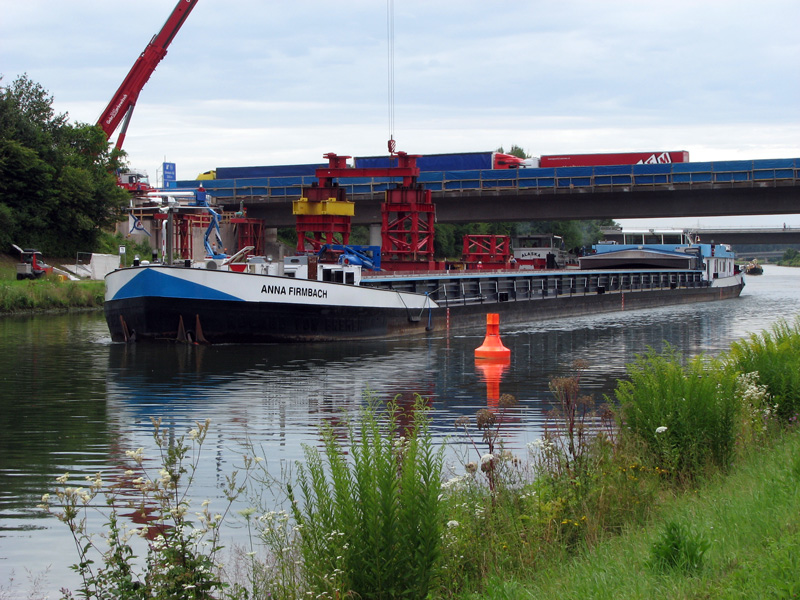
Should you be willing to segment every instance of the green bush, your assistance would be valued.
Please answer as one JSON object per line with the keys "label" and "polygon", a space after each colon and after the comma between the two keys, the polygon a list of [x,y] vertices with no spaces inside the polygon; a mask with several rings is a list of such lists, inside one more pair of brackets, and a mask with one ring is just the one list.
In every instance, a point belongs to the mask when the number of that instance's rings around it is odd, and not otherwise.
{"label": "green bush", "polygon": [[614,393],[619,404],[620,427],[624,435],[629,435],[641,441],[653,466],[667,471],[676,479],[692,479],[708,466],[724,468],[730,464],[734,454],[740,405],[736,392],[736,378],[727,373],[720,361],[698,356],[684,365],[675,349],[667,345],[661,355],[651,349],[627,367],[629,379],[619,381]]}
{"label": "green bush", "polygon": [[768,331],[752,335],[744,340],[733,343],[729,354],[731,366],[742,373],[757,373],[758,381],[767,387],[776,416],[784,423],[789,424],[797,422],[800,411],[800,316],[791,326],[785,321],[778,322]]}

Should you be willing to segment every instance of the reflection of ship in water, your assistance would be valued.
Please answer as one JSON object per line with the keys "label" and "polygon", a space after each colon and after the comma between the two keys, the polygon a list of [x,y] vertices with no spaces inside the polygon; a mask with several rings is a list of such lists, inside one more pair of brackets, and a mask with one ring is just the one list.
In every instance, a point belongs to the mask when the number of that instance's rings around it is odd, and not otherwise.
{"label": "reflection of ship in water", "polygon": [[195,420],[209,418],[216,424],[223,422],[239,430],[236,438],[243,440],[256,430],[260,439],[285,445],[288,437],[303,431],[304,440],[325,420],[337,422],[345,411],[352,411],[362,404],[365,393],[373,393],[382,399],[435,395],[434,377],[419,375],[434,372],[430,366],[431,354],[418,344],[407,346],[395,341],[390,348],[384,343],[325,345],[293,344],[252,346],[112,345],[109,349],[108,403],[115,407],[111,412],[118,420],[149,424],[150,417],[162,417],[189,427]]}

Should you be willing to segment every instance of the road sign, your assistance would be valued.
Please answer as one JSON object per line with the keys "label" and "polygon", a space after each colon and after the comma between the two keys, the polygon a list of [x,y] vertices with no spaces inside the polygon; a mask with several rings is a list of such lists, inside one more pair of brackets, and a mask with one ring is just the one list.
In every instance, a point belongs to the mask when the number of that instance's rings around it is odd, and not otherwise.
{"label": "road sign", "polygon": [[176,167],[175,163],[163,162],[163,182],[176,181]]}

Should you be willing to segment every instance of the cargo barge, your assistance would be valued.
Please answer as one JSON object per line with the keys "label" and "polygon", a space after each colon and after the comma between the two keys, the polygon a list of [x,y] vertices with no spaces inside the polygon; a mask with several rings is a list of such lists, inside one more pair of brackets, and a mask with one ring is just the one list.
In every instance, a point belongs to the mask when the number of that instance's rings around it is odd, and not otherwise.
{"label": "cargo barge", "polygon": [[433,333],[484,326],[486,312],[501,313],[502,323],[527,323],[545,319],[738,298],[745,283],[734,264],[734,254],[724,245],[699,244],[684,246],[597,246],[595,255],[583,258],[578,269],[524,271],[519,269],[418,271],[409,273],[370,273],[345,252],[337,264],[316,264],[306,256],[287,257],[282,263],[273,263],[262,257],[251,257],[241,264],[210,260],[197,264],[174,265],[142,264],[114,271],[106,277],[105,314],[113,342],[150,341],[182,341],[217,344],[234,343],[312,342],[368,339]]}

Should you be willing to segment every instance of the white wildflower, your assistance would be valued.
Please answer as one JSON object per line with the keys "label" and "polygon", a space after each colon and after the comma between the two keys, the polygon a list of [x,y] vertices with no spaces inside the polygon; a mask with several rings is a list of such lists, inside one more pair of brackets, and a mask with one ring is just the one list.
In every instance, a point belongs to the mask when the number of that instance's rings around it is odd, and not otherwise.
{"label": "white wildflower", "polygon": [[241,510],[237,511],[239,515],[243,517],[248,520],[249,520],[252,515],[256,512],[256,508],[252,507],[248,507],[248,508]]}
{"label": "white wildflower", "polygon": [[465,474],[466,475],[457,476],[448,480],[442,484],[442,489],[461,489],[469,476]]}
{"label": "white wildflower", "polygon": [[547,439],[543,437],[541,437],[531,442],[526,445],[529,453],[533,455],[537,454],[538,452],[551,450],[553,446],[552,442]]}
{"label": "white wildflower", "polygon": [[457,521],[455,520],[451,520],[447,522],[447,527],[450,528],[454,528],[459,526],[461,524]]}
{"label": "white wildflower", "polygon": [[660,434],[666,432],[668,428],[665,426],[659,426],[655,431],[656,434]]}
{"label": "white wildflower", "polygon": [[144,449],[141,447],[134,451],[129,450],[125,452],[126,456],[134,461],[139,464],[141,464],[143,460]]}

